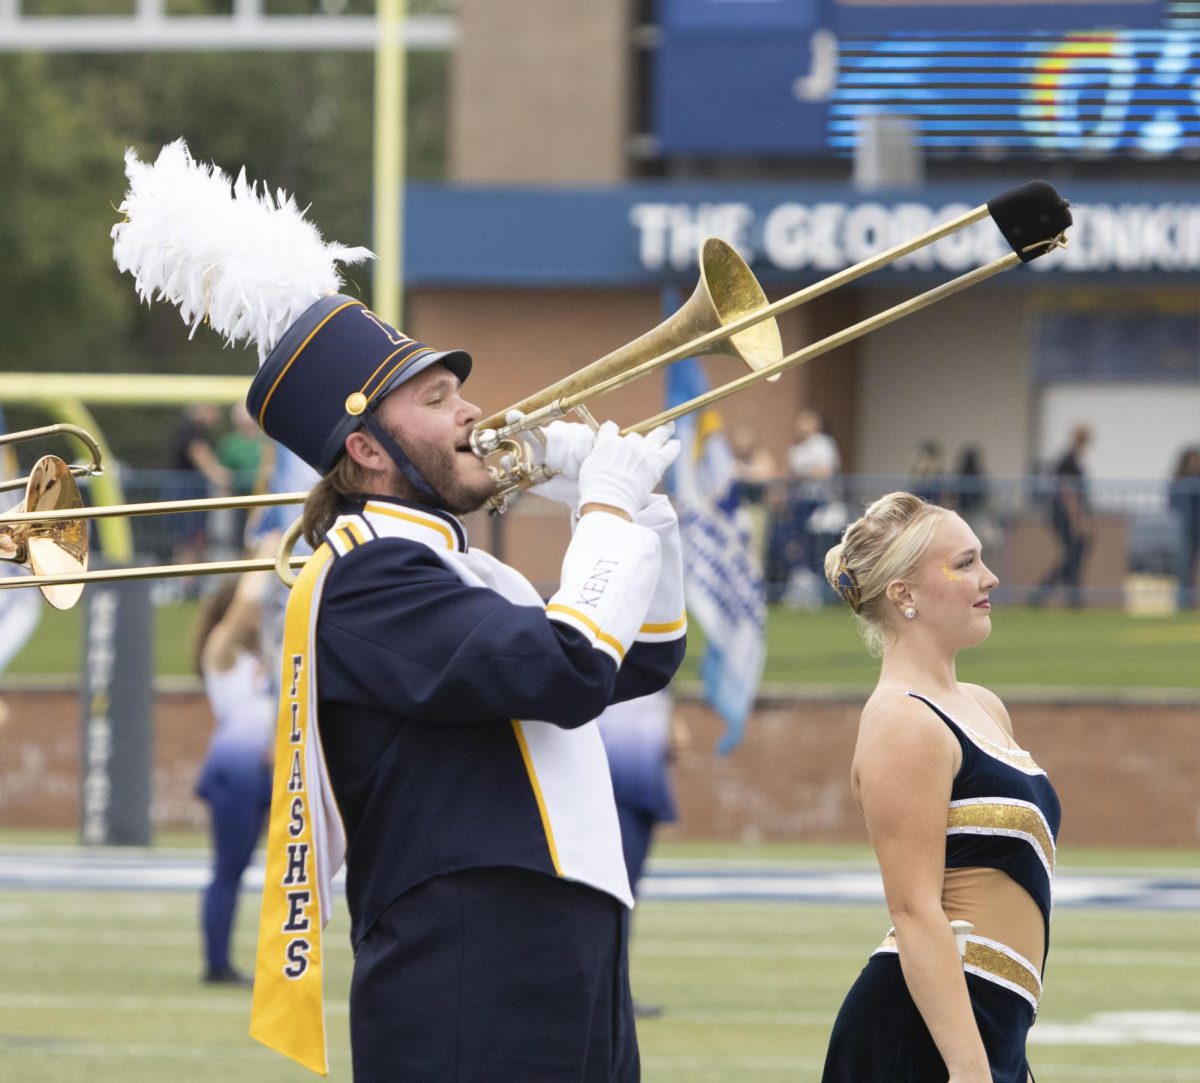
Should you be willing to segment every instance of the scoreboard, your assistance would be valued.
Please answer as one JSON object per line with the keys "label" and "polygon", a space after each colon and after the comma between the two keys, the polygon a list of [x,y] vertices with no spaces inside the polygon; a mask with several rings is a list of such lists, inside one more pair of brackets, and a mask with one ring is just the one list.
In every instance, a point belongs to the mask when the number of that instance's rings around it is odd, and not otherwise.
{"label": "scoreboard", "polygon": [[665,155],[817,157],[852,153],[863,117],[883,113],[908,119],[917,144],[931,155],[1020,156],[1125,156],[1200,155],[1200,4],[1179,0],[1093,2],[929,3],[901,0],[659,0],[661,40],[654,54],[651,110],[657,147]]}
{"label": "scoreboard", "polygon": [[919,145],[932,152],[996,151],[1058,155],[1168,154],[1200,151],[1200,33],[1168,30],[1075,32],[1014,37],[895,34],[879,39],[851,39],[841,42],[838,82],[828,100],[826,140],[831,151],[852,151],[859,119],[864,113],[884,111],[909,117]]}

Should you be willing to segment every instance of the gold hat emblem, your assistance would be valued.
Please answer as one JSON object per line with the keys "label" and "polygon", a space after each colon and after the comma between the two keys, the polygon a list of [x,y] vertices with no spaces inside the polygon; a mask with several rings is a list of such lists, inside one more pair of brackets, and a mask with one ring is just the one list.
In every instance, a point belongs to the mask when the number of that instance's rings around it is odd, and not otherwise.
{"label": "gold hat emblem", "polygon": [[350,394],[345,401],[345,409],[347,413],[353,416],[357,416],[362,414],[366,410],[368,403],[367,397],[361,391],[357,391]]}

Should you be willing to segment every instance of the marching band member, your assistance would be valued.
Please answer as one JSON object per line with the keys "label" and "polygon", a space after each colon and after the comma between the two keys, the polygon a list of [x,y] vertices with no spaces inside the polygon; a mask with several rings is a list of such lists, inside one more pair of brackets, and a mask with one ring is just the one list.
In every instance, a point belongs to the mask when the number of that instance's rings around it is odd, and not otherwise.
{"label": "marching band member", "polygon": [[[826,577],[855,613],[869,648],[883,656],[879,682],[864,708],[851,773],[851,788],[863,811],[880,867],[893,927],[851,989],[834,1024],[823,1077],[825,1083],[1027,1083],[1026,1035],[1037,1011],[1048,941],[1059,802],[1043,770],[1014,740],[1009,716],[1001,700],[985,688],[956,680],[956,653],[984,641],[991,631],[989,595],[999,582],[983,562],[979,540],[960,516],[907,493],[892,493],[874,502],[826,556]],[[950,922],[973,925],[960,953]]]}
{"label": "marching band member", "polygon": [[[299,575],[287,609],[274,780],[251,1034],[319,1072],[327,1071],[321,988],[321,929],[329,914],[332,878],[343,859],[355,957],[349,1009],[355,1080],[625,1081],[640,1078],[623,934],[632,902],[604,748],[594,719],[608,705],[665,687],[684,655],[685,618],[678,523],[667,499],[651,493],[680,448],[667,426],[645,436],[621,436],[610,422],[595,435],[584,425],[555,423],[546,430],[545,465],[561,472],[536,489],[569,507],[574,525],[559,587],[547,604],[524,576],[470,545],[460,516],[481,506],[493,488],[484,463],[470,450],[479,410],[462,396],[472,359],[461,350],[438,351],[404,336],[356,300],[336,293],[337,274],[325,275],[316,297],[277,319],[283,302],[262,303],[264,294],[241,275],[228,291],[221,275],[228,262],[202,254],[186,267],[175,267],[181,235],[176,218],[195,200],[195,166],[181,143],[166,147],[154,167],[126,156],[132,187],[115,231],[117,263],[133,271],[144,294],[155,290],[232,335],[253,323],[265,357],[246,400],[266,433],[321,475],[304,509],[304,530],[316,550]],[[206,246],[227,201],[229,179],[217,173],[217,193],[198,233]],[[362,258],[361,250],[325,247],[325,261]],[[244,178],[234,185],[232,202],[247,202]],[[272,231],[279,200],[263,210]],[[170,199],[169,192],[187,187],[193,200]],[[231,313],[209,299],[233,297]]]}

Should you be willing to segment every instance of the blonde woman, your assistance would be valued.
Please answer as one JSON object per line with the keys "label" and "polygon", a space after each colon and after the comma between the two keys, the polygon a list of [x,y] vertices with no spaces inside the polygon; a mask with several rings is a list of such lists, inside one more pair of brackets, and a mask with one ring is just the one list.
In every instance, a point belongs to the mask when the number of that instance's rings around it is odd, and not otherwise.
{"label": "blonde woman", "polygon": [[[1014,739],[1009,715],[999,697],[982,687],[957,680],[957,652],[983,642],[991,632],[990,594],[999,582],[983,561],[979,539],[958,515],[907,493],[892,493],[872,503],[825,558],[826,577],[855,613],[869,650],[883,657],[879,681],[863,710],[850,779],[878,859],[893,927],[873,954],[840,1009],[831,1038],[822,1083],[1027,1083],[1033,1079],[1025,1056],[1026,1036],[1036,1013],[1047,949],[1059,802],[1045,773]],[[969,922],[973,929],[957,940],[950,921]]]}

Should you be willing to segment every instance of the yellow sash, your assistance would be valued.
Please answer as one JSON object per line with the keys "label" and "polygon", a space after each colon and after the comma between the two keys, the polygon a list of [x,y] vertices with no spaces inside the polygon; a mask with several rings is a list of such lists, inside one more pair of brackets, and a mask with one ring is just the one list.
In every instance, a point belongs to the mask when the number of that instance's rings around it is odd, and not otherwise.
{"label": "yellow sash", "polygon": [[330,883],[344,856],[344,835],[325,775],[316,722],[315,653],[315,618],[325,574],[334,554],[323,544],[303,567],[290,594],[286,617],[272,796],[249,1035],[322,1076],[329,1074],[323,1006],[322,931],[332,909]]}

